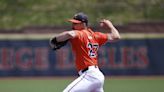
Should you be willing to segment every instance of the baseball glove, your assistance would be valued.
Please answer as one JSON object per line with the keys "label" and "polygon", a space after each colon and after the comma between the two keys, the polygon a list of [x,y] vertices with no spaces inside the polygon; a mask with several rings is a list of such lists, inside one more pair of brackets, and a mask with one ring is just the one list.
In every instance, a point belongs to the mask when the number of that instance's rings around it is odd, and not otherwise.
{"label": "baseball glove", "polygon": [[68,40],[60,42],[57,42],[56,37],[54,37],[54,38],[50,40],[50,44],[53,50],[55,50],[59,49],[67,44]]}

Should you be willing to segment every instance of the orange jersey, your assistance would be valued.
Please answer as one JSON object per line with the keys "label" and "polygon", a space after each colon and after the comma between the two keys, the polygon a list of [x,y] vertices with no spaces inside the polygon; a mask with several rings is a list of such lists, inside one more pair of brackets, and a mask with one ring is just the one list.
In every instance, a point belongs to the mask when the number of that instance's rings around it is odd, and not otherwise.
{"label": "orange jersey", "polygon": [[90,29],[85,30],[75,31],[76,35],[76,37],[70,40],[72,47],[72,49],[74,53],[76,58],[75,59],[75,64],[78,71],[86,68],[89,66],[95,65],[99,64],[96,62],[98,61],[97,58],[97,54],[98,48],[108,40],[107,34],[98,32],[94,32]]}

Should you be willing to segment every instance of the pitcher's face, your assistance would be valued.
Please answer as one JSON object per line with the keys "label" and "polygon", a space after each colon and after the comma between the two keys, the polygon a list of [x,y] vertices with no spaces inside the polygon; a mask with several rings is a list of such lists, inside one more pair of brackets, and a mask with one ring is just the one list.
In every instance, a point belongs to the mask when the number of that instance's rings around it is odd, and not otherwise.
{"label": "pitcher's face", "polygon": [[77,30],[81,30],[85,28],[85,24],[83,23],[72,23],[72,29]]}

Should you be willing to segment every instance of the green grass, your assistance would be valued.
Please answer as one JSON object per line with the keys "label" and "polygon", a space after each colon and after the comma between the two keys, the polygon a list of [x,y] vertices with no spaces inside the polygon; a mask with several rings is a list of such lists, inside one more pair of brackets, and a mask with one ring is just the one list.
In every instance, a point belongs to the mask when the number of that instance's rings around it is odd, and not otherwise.
{"label": "green grass", "polygon": [[27,26],[47,26],[45,25],[54,26],[64,25],[68,25],[70,24],[66,22],[67,19],[72,18],[73,15],[78,12],[82,11],[86,13],[88,15],[89,19],[89,23],[91,23],[91,25],[96,24],[97,24],[100,19],[105,18],[109,19],[115,24],[125,24],[130,22],[155,21],[160,21],[164,20],[164,10],[163,6],[164,4],[164,0],[86,0],[35,0],[0,0],[0,7],[1,5],[0,12],[0,28],[5,29],[20,29]]}
{"label": "green grass", "polygon": [[153,79],[149,80],[145,79],[116,79],[112,80],[108,80],[106,81],[104,89],[105,89],[105,92],[164,92],[164,87],[163,89],[164,83],[164,78],[163,80],[161,79]]}
{"label": "green grass", "polygon": [[[36,78],[32,79],[26,78],[6,79],[2,79],[4,78],[0,79],[0,92],[62,92],[62,91],[70,82],[74,80],[73,78],[49,78],[51,79],[45,78]],[[105,92],[164,92],[164,78],[144,78],[111,78],[106,78],[104,88]]]}

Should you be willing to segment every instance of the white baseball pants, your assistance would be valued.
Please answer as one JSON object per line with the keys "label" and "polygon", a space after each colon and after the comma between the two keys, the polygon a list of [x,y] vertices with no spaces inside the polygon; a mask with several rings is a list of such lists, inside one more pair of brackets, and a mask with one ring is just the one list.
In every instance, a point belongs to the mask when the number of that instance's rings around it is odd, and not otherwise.
{"label": "white baseball pants", "polygon": [[70,84],[65,88],[63,92],[104,92],[103,90],[104,80],[104,76],[101,71],[100,71],[98,67],[93,66],[89,66],[88,70],[82,73],[80,70],[79,75],[81,75]]}

